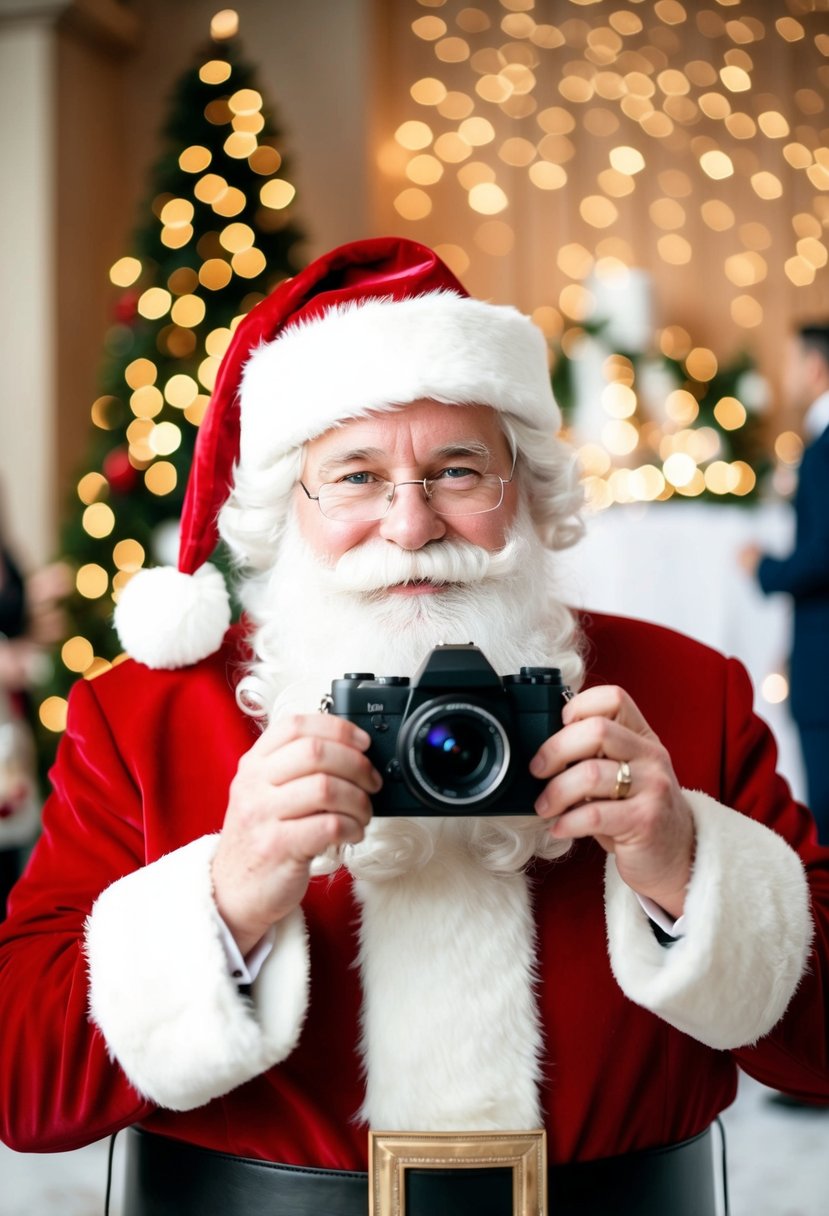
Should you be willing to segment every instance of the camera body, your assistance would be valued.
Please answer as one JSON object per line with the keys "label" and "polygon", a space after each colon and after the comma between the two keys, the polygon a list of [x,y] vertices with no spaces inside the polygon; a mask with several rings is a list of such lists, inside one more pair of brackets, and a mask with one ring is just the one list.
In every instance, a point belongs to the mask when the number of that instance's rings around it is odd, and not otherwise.
{"label": "camera body", "polygon": [[532,815],[533,803],[546,783],[530,775],[528,764],[542,743],[562,726],[561,710],[572,694],[556,668],[522,667],[520,673],[500,678],[479,648],[471,645],[439,645],[431,651],[412,681],[402,676],[375,677],[373,673],[350,673],[332,683],[330,712],[346,718],[365,730],[372,739],[367,755],[384,779],[383,789],[373,798],[374,813],[379,816]]}

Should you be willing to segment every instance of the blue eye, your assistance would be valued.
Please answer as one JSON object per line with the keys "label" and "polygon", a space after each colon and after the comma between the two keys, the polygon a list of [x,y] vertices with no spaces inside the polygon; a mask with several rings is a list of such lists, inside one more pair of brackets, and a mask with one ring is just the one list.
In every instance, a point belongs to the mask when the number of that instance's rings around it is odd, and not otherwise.
{"label": "blue eye", "polygon": [[370,484],[375,479],[374,474],[367,472],[358,472],[344,476],[341,480],[341,484],[353,485],[357,486]]}
{"label": "blue eye", "polygon": [[460,480],[466,478],[476,478],[482,475],[476,470],[460,466],[450,466],[440,471],[433,480],[437,480],[441,479],[448,480]]}

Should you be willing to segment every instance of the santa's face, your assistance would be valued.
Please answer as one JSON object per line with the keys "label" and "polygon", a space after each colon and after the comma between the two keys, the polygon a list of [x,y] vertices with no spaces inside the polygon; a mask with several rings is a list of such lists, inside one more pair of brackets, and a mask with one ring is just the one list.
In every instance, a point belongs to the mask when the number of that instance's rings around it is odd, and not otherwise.
{"label": "santa's face", "polygon": [[[514,483],[505,485],[502,505],[483,514],[445,517],[436,514],[427,503],[422,486],[398,484],[434,478],[464,464],[508,479],[513,459],[495,412],[487,407],[472,405],[447,405],[423,399],[391,413],[348,422],[308,443],[301,482],[315,495],[322,484],[372,476],[397,484],[390,510],[381,520],[346,524],[326,518],[299,485],[295,492],[295,506],[300,533],[317,557],[333,563],[358,546],[377,539],[411,553],[438,541],[467,540],[491,552],[502,549],[516,514],[517,494]],[[446,586],[425,580],[397,584],[387,590],[390,595],[438,595]]]}

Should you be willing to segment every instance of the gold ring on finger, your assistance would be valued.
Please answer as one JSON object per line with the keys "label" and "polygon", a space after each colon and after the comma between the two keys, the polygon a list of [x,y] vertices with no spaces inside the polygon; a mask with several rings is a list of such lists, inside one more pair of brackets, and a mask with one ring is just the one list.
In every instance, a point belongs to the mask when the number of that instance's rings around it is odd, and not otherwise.
{"label": "gold ring on finger", "polygon": [[621,761],[618,766],[614,791],[612,796],[614,800],[623,799],[628,798],[632,784],[632,776],[630,766],[627,761]]}

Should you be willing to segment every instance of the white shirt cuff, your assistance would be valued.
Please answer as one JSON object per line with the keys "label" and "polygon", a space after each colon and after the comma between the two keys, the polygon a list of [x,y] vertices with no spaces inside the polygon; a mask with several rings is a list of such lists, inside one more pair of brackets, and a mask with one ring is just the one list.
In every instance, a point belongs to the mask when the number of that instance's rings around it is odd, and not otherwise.
{"label": "white shirt cuff", "polygon": [[650,920],[672,938],[681,938],[684,934],[684,915],[675,920],[651,899],[637,894],[637,898],[641,906]]}
{"label": "white shirt cuff", "polygon": [[246,986],[254,983],[265,961],[272,951],[275,941],[275,928],[270,929],[251,951],[246,958],[242,956],[234,937],[217,910],[215,915],[221,943],[226,957],[229,973],[239,986]]}

